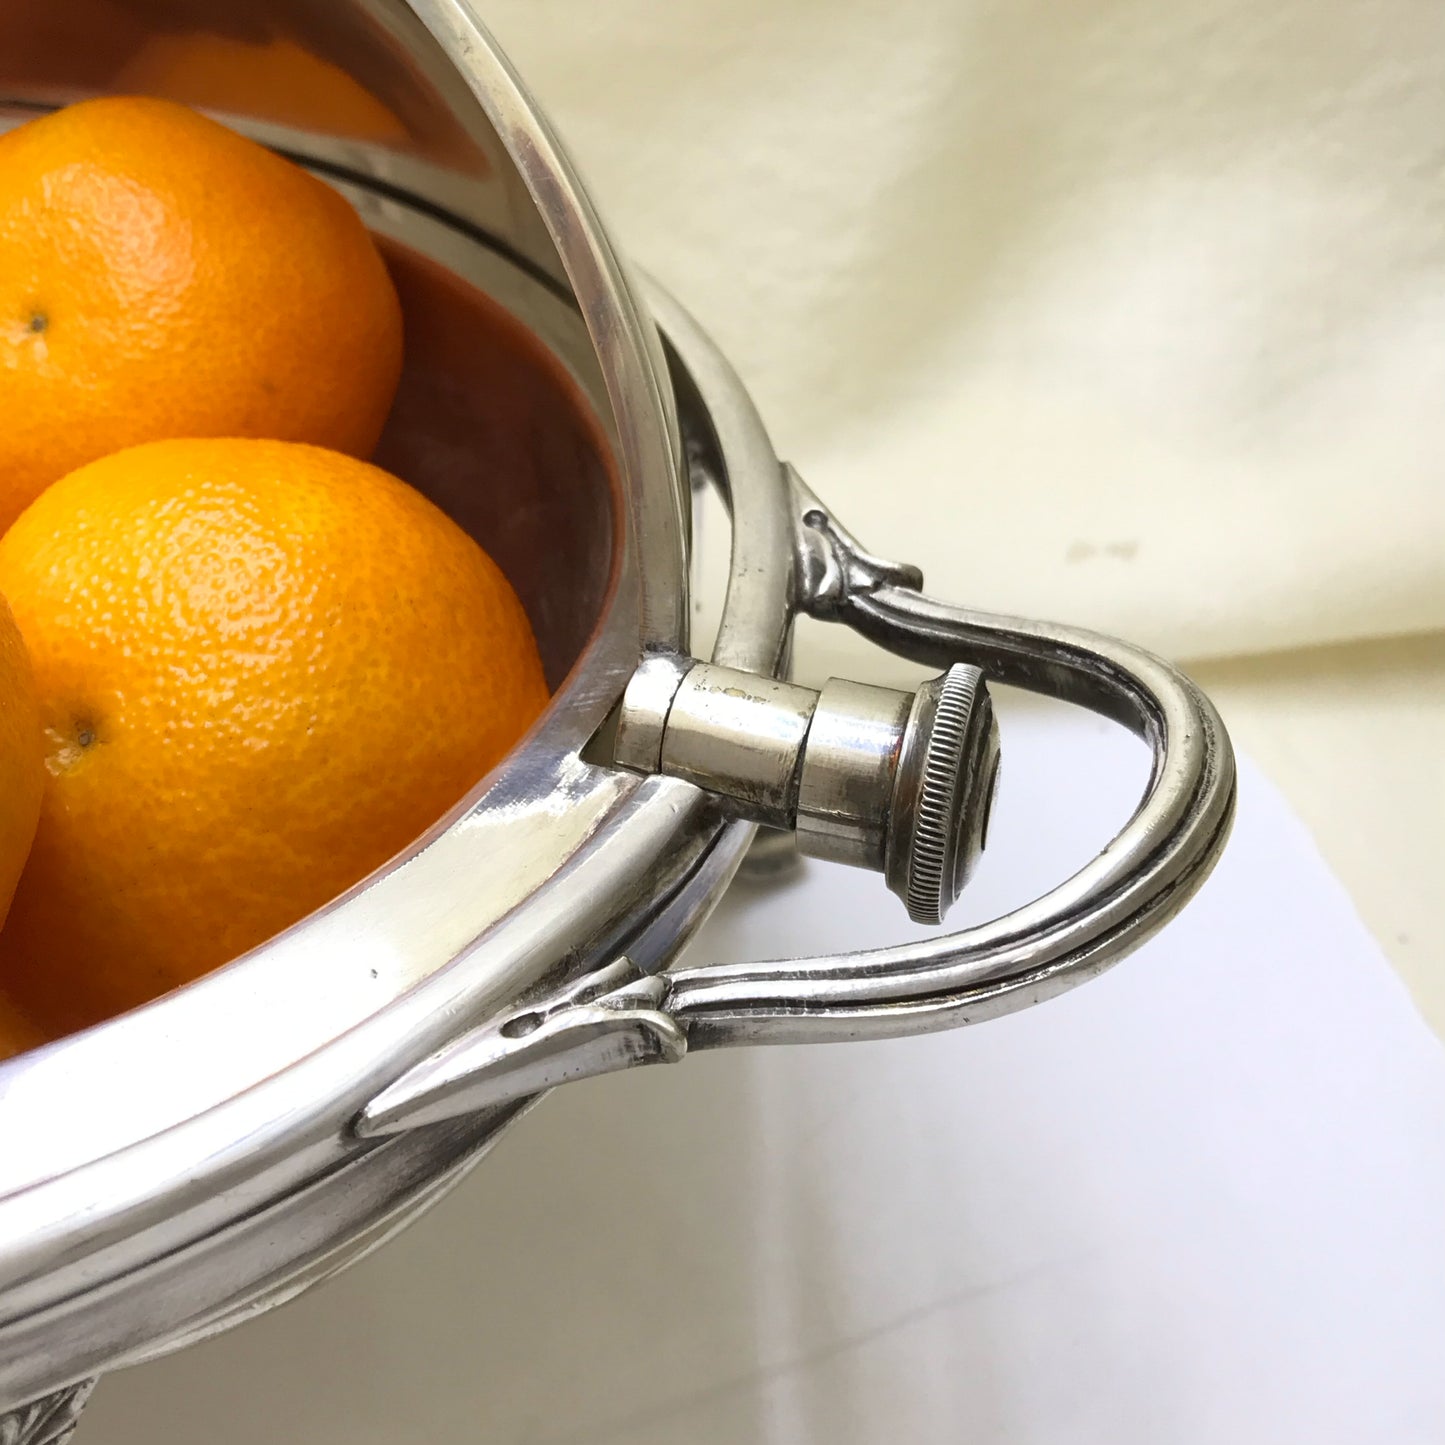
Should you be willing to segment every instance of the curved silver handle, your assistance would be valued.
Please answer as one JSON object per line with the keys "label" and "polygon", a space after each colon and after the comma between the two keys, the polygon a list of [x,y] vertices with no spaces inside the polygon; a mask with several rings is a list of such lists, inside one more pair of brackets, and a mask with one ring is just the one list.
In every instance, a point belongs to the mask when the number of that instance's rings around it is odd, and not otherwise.
{"label": "curved silver handle", "polygon": [[1140,648],[1091,632],[949,606],[922,595],[917,573],[869,557],[795,476],[802,609],[821,619],[844,622],[894,654],[940,669],[962,661],[979,666],[993,680],[1086,707],[1130,728],[1154,750],[1153,768],[1145,796],[1126,826],[1098,857],[1043,898],[985,925],[915,943],[861,952],[736,965],[685,967],[671,972],[664,1008],[685,1028],[691,1048],[740,1043],[793,1043],[883,1037],[931,1031],[986,1019],[1047,999],[1100,973],[1154,933],[1186,903],[1211,869],[1228,834],[1236,796],[1233,753],[1221,720],[1205,695],[1180,671]]}
{"label": "curved silver handle", "polygon": [[425,1061],[372,1101],[355,1122],[356,1133],[374,1137],[492,1107],[570,1081],[647,1063],[678,1061],[689,1050],[737,1044],[811,1043],[900,1036],[974,1023],[1045,1000],[1097,975],[1156,932],[1188,901],[1212,868],[1228,834],[1236,797],[1232,748],[1215,708],[1185,675],[1143,649],[1090,632],[948,606],[923,596],[918,572],[868,556],[793,474],[799,608],[819,618],[845,623],[897,655],[938,668],[970,662],[996,680],[1083,706],[1130,728],[1151,746],[1155,758],[1146,794],[1126,826],[1095,860],[1037,901],[982,926],[890,948],[734,965],[700,965],[644,977],[624,958],[526,1010],[478,1028]]}

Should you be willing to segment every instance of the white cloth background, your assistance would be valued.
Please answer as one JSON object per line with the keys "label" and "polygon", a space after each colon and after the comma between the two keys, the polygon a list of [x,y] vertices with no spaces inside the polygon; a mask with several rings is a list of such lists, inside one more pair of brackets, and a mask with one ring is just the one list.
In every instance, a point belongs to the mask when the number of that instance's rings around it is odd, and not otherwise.
{"label": "white cloth background", "polygon": [[561,130],[625,247],[690,305],[740,367],[786,453],[877,551],[918,560],[934,589],[992,606],[1115,629],[1187,659],[1445,626],[1445,9],[1433,0],[1344,0],[1264,6],[1234,0],[694,0],[488,1],[481,11]]}

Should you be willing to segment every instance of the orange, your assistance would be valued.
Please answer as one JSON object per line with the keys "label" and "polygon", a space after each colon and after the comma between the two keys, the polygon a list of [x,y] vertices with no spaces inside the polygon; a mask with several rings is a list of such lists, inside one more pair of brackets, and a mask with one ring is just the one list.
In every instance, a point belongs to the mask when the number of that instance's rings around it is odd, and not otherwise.
{"label": "orange", "polygon": [[[40,811],[45,774],[42,763],[40,718],[32,669],[21,635],[8,605],[0,597],[0,922],[4,919],[30,848]],[[41,1037],[0,992],[0,1060],[41,1041]]]}
{"label": "orange", "polygon": [[407,132],[394,114],[348,73],[288,38],[248,39],[207,33],[191,34],[160,33],[151,38],[117,76],[114,88],[158,95],[219,111],[258,116],[275,123],[361,140],[402,142]]}
{"label": "orange", "polygon": [[441,817],[521,738],[549,696],[529,623],[509,583],[478,545],[422,495],[371,465],[308,446],[250,439],[150,443],[84,467],[48,489],[0,541],[0,588],[10,599],[35,667],[49,774],[36,839],[0,943],[0,988],[43,1027],[59,1033],[136,1005],[206,972],[296,921],[375,869]]}
{"label": "orange", "polygon": [[5,599],[0,596],[0,923],[4,920],[33,839],[40,810],[44,776],[42,763],[40,717],[32,668],[19,628]]}
{"label": "orange", "polygon": [[88,101],[36,119],[0,137],[0,361],[7,424],[0,431],[0,531],[49,484],[80,465],[139,442],[181,436],[261,436],[308,442],[367,457],[376,444],[397,386],[402,358],[401,307],[380,255],[358,215],[340,195],[293,164],[192,111],[165,101],[119,98]]}

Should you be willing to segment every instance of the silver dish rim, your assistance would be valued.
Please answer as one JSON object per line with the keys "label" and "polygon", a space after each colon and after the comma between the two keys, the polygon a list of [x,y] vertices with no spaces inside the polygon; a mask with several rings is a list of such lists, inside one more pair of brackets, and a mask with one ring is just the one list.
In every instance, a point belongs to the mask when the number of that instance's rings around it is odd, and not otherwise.
{"label": "silver dish rim", "polygon": [[[206,979],[124,1016],[0,1066],[0,1128],[8,1139],[0,1212],[0,1399],[29,1399],[114,1361],[121,1343],[112,1309],[142,1275],[167,1276],[192,1249],[228,1230],[243,1231],[266,1203],[337,1183],[338,1172],[364,1166],[392,1206],[462,1167],[505,1121],[490,1117],[384,1144],[359,1145],[345,1130],[358,1108],[404,1066],[426,1056],[464,1025],[627,949],[642,968],[663,968],[719,895],[751,834],[699,789],[669,778],[641,778],[584,761],[582,750],[645,652],[685,647],[688,615],[681,437],[668,370],[651,316],[600,228],[578,180],[515,76],[462,5],[414,5],[445,49],[466,48],[468,84],[512,154],[527,157],[526,183],[550,231],[589,335],[611,410],[624,498],[614,588],[600,629],[534,731],[467,801],[405,853],[317,914]],[[486,864],[486,820],[515,828],[530,815],[552,825],[567,812],[580,821],[567,849],[552,846],[532,884],[481,925],[430,938],[427,953],[388,973],[353,1017],[286,1043],[283,1059],[255,1059],[245,1080],[216,1076],[208,1099],[199,1079],[208,1065],[203,1021],[234,1020],[237,1003],[275,1007],[251,982],[304,951],[364,972],[357,944],[416,925],[420,915],[400,902],[461,883],[456,863]],[[736,476],[732,578],[716,653],[731,664],[773,671],[783,655],[790,617],[793,563],[783,474],[760,432],[730,439],[748,463]],[[142,1071],[115,1072],[124,1058],[145,1058],[149,1087],[127,1098],[124,1085]],[[213,1314],[236,1307],[238,1279],[217,1282]],[[198,1307],[207,1281],[192,1269],[184,1286]],[[385,1232],[384,1211],[372,1200],[369,1228]]]}

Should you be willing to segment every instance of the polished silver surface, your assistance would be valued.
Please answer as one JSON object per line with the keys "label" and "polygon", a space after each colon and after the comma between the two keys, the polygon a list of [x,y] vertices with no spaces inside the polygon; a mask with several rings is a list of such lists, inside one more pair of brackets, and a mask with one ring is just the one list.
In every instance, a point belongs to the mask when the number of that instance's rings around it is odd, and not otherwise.
{"label": "polished silver surface", "polygon": [[625,957],[532,1008],[489,1023],[460,1038],[373,1100],[355,1121],[357,1137],[380,1137],[493,1109],[563,1084],[647,1063],[678,1061],[686,1051],[687,1041],[681,1025],[660,1007],[668,992],[664,975],[644,975]]}
{"label": "polished silver surface", "polygon": [[[210,977],[122,1018],[0,1066],[0,1429],[78,1409],[77,1381],[225,1329],[327,1277],[383,1242],[456,1183],[548,1087],[721,1045],[885,1037],[972,1022],[1037,1001],[1094,975],[1160,927],[1200,884],[1224,840],[1233,803],[1233,761],[1216,713],[1174,668],[1113,639],[950,607],[924,597],[918,570],[868,556],[775,454],[747,391],[693,320],[659,287],[630,278],[550,129],[464,0],[360,0],[232,6],[209,0],[115,0],[134,24],[58,55],[0,46],[0,122],[120,84],[150,32],[282,36],[358,80],[400,127],[380,140],[266,108],[224,119],[297,157],[348,195],[387,245],[408,287],[409,378],[385,458],[498,548],[535,622],[556,696],[540,723],[499,770],[407,852],[310,919]],[[1156,753],[1149,793],[1124,831],[1096,861],[1029,908],[963,933],[866,953],[722,966],[673,964],[741,863],[759,817],[796,825],[810,848],[890,870],[917,908],[957,886],[985,835],[995,741],[974,666],[993,680],[1081,703],[1134,728]],[[946,674],[917,698],[836,682],[820,696],[783,682],[795,615],[839,622]],[[733,518],[732,562],[716,644],[707,662],[688,655],[688,484],[717,486]],[[455,346],[453,318],[480,296],[529,340],[510,360]],[[519,426],[511,361],[537,366],[536,410]],[[517,491],[491,495],[492,473],[511,457]],[[8,16],[51,1],[13,0]]]}
{"label": "polished silver surface", "polygon": [[898,690],[831,678],[819,693],[803,755],[798,788],[796,827],[801,851],[806,855],[883,872],[900,755],[914,700]]}
{"label": "polished silver surface", "polygon": [[811,689],[736,669],[701,663],[686,673],[673,696],[663,734],[659,771],[704,788],[727,799],[744,818],[776,827],[792,828],[796,815],[798,773],[818,694]]}
{"label": "polished silver surface", "polygon": [[976,1022],[1045,1000],[1098,974],[1143,942],[1180,910],[1208,875],[1228,835],[1236,798],[1233,753],[1216,709],[1186,676],[1154,655],[1124,642],[1078,629],[985,613],[933,601],[911,584],[916,574],[869,557],[794,474],[792,487],[806,610],[825,620],[844,621],[892,652],[929,666],[973,663],[992,679],[1089,708],[1131,729],[1152,749],[1154,761],[1147,792],[1127,825],[1096,859],[1042,898],[991,923],[923,942],[850,954],[714,967],[684,967],[672,973],[667,1008],[688,1025],[689,1048],[738,1043],[810,1042],[899,1036]]}
{"label": "polished silver surface", "polygon": [[657,773],[661,762],[663,737],[673,700],[683,679],[695,664],[695,658],[669,653],[645,656],[627,684],[617,719],[611,755],[619,765],[644,774]]}
{"label": "polished silver surface", "polygon": [[998,730],[983,673],[969,664],[956,664],[918,689],[905,732],[889,818],[884,872],[889,887],[904,900],[911,920],[922,924],[940,925],[958,897],[984,847],[999,774],[1000,751]]}
{"label": "polished silver surface", "polygon": [[96,1383],[95,1379],[88,1379],[0,1416],[0,1445],[63,1445],[72,1438],[82,1411]]}
{"label": "polished silver surface", "polygon": [[[574,490],[539,488],[510,513],[567,538],[602,496],[601,591],[583,594],[593,563],[518,537],[516,557],[539,568],[532,598],[540,641],[555,616],[557,696],[539,726],[476,793],[400,858],[311,919],[209,978],[123,1017],[0,1066],[0,1410],[226,1326],[333,1272],[399,1227],[472,1165],[525,1106],[498,1110],[431,1133],[362,1147],[345,1124],[397,1072],[529,991],[599,966],[625,949],[649,970],[664,966],[700,923],[740,860],[752,832],[686,785],[593,765],[581,756],[646,651],[685,645],[684,529],[677,519],[681,446],[668,376],[637,377],[662,357],[652,326],[634,297],[607,294],[619,272],[566,171],[548,172],[549,142],[526,131],[532,108],[505,69],[472,65],[491,43],[452,6],[443,46],[430,40],[406,4],[371,1],[305,12],[319,53],[384,69],[400,110],[448,119],[435,132],[466,141],[428,153],[296,130],[273,116],[225,118],[302,158],[354,198],[371,224],[493,299],[553,365],[551,386],[594,417],[590,440],[557,454],[561,428],[520,411],[479,438],[465,430],[469,415],[506,402],[507,366],[476,374],[469,356],[440,355],[426,403],[446,401],[447,430],[416,425],[406,441],[445,450],[443,506],[470,505],[468,458],[530,440],[539,468],[557,464]],[[745,604],[726,615],[729,654],[743,666],[773,667],[785,644],[792,561],[780,526],[757,522]],[[60,55],[42,82],[11,83],[18,52],[0,54],[11,122],[107,85],[88,52]],[[225,30],[226,11],[179,0],[164,10],[136,3],[136,23]],[[777,478],[741,476],[732,496],[737,514],[777,513]],[[691,448],[723,482],[744,427],[725,443],[704,427]],[[505,145],[473,95],[479,86],[509,119]],[[464,192],[474,210],[445,211],[438,197]],[[527,154],[526,177],[510,161],[513,148]],[[409,354],[419,348],[408,311]]]}
{"label": "polished silver surface", "polygon": [[986,686],[978,669],[957,665],[913,694],[834,678],[821,691],[694,659],[655,656],[645,659],[624,694],[616,723],[613,758],[619,765],[678,778],[720,796],[735,815],[777,830],[794,830],[801,853],[882,872],[915,921],[939,924],[957,897],[983,847],[998,769],[999,741]]}
{"label": "polished silver surface", "polygon": [[[1216,711],[1184,675],[1141,649],[1085,631],[952,608],[888,580],[903,571],[870,559],[795,476],[792,491],[800,548],[826,546],[832,561],[803,571],[817,583],[801,602],[819,615],[847,621],[893,652],[950,670],[923,703],[956,759],[972,759],[971,767],[936,768],[935,787],[972,796],[984,827],[998,769],[992,718],[982,706],[976,658],[1016,685],[1081,705],[1127,725],[1151,746],[1155,760],[1147,793],[1129,823],[1098,858],[1044,897],[1004,918],[940,939],[856,953],[733,965],[680,967],[658,980],[605,976],[606,992],[585,991],[586,1052],[554,1063],[553,1038],[567,1033],[567,997],[544,1010],[551,1032],[534,1058],[523,1026],[494,1025],[515,1047],[501,1070],[490,1032],[468,1045],[487,1072],[481,1084],[466,1075],[466,1050],[441,1056],[399,1080],[357,1117],[362,1135],[388,1134],[466,1114],[480,1093],[493,1104],[509,1097],[508,1070],[517,1093],[534,1090],[540,1077],[559,1082],[645,1063],[676,1062],[689,1049],[746,1044],[812,1043],[895,1037],[980,1022],[1045,1000],[1098,975],[1164,926],[1204,881],[1224,843],[1234,811],[1233,756]],[[964,867],[941,843],[939,873]],[[678,1026],[660,1049],[663,1016]]]}

